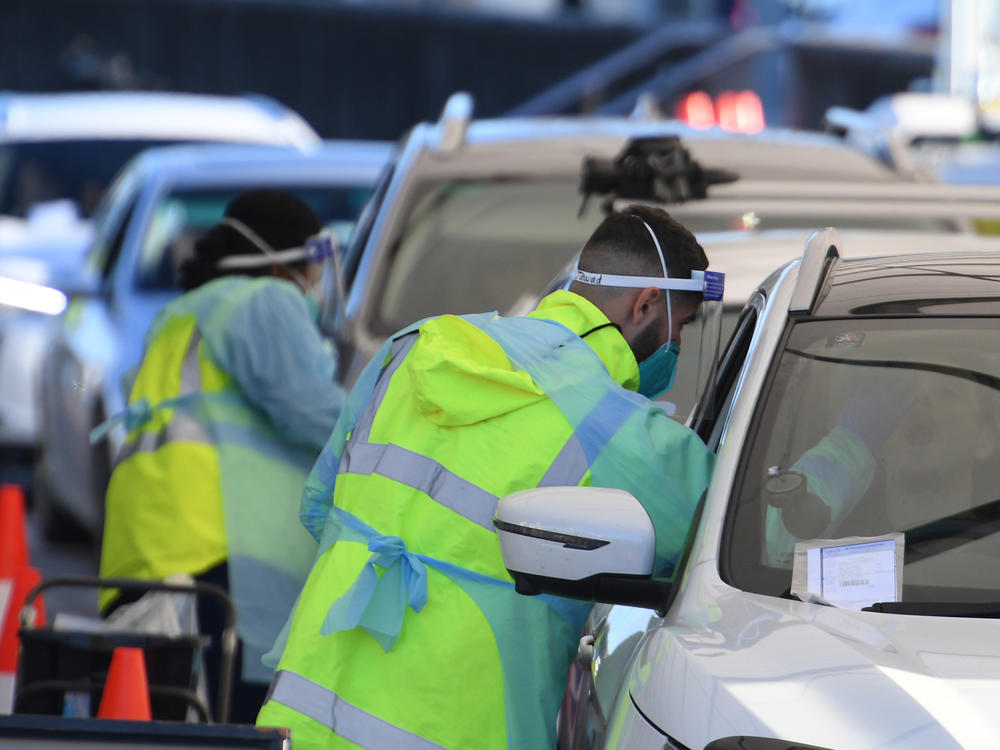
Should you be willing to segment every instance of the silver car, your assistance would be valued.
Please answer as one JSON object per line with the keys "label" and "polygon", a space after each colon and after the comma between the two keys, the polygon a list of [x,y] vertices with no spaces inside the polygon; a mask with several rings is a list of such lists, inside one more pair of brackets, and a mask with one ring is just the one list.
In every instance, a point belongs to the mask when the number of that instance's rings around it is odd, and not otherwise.
{"label": "silver car", "polygon": [[123,378],[139,361],[143,337],[156,312],[178,293],[177,267],[192,251],[197,237],[221,218],[226,204],[238,193],[257,186],[283,189],[297,194],[311,206],[324,223],[346,234],[390,154],[390,146],[376,142],[332,141],[311,149],[254,146],[176,146],[148,150],[132,161],[115,181],[97,214],[95,239],[76,278],[53,279],[51,285],[69,294],[69,308],[59,317],[60,331],[44,356],[39,386],[43,418],[42,441],[35,475],[37,508],[48,533],[57,535],[78,526],[92,533],[99,531],[103,516],[103,498],[111,463],[124,438],[124,429],[112,430],[106,442],[93,446],[87,440],[91,429],[124,408]]}
{"label": "silver car", "polygon": [[[438,122],[417,125],[402,142],[392,168],[379,185],[360,219],[347,251],[344,284],[347,296],[328,310],[324,321],[341,347],[345,381],[350,383],[388,334],[429,315],[497,310],[503,313],[526,312],[573,258],[603,216],[601,196],[585,201],[578,190],[584,158],[610,159],[639,139],[677,136],[700,165],[738,174],[737,181],[708,187],[708,198],[666,207],[704,242],[734,247],[740,238],[781,231],[785,256],[771,256],[774,264],[794,257],[813,228],[835,222],[846,230],[953,234],[973,231],[975,217],[996,213],[996,195],[947,189],[900,176],[866,154],[824,134],[776,130],[751,136],[687,127],[677,121],[622,117],[531,117],[490,120],[472,120],[470,98],[453,95]],[[730,323],[750,288],[762,277],[759,264],[734,252],[729,259]],[[678,417],[686,417],[693,403],[695,371],[682,369],[670,397]]]}

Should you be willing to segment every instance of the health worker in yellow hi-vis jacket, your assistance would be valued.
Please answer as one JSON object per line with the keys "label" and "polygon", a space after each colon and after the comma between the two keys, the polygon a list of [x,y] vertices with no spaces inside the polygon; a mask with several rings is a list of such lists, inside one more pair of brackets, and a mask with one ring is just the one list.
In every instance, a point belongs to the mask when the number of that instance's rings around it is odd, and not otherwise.
{"label": "health worker in yellow hi-vis jacket", "polygon": [[[198,242],[194,256],[180,268],[182,286],[189,291],[169,303],[151,325],[123,419],[129,431],[109,482],[100,570],[102,576],[161,579],[180,572],[226,587],[236,605],[241,652],[232,702],[231,721],[252,723],[273,673],[261,663],[261,655],[270,648],[313,562],[317,544],[298,520],[298,506],[306,477],[334,426],[344,401],[344,392],[335,382],[336,359],[316,327],[314,290],[323,261],[334,249],[311,208],[291,194],[272,190],[252,190],[237,196],[227,207],[224,218]],[[199,601],[200,632],[215,636],[206,661],[211,697],[216,695],[217,662],[214,656],[222,626],[221,611]],[[123,602],[114,591],[103,591],[101,604],[104,611]]]}
{"label": "health worker in yellow hi-vis jacket", "polygon": [[276,655],[281,659],[258,725],[291,726],[293,748],[472,748],[486,750],[554,747],[557,710],[589,604],[552,597],[517,595],[504,565],[492,520],[497,499],[511,492],[546,485],[595,485],[625,488],[641,501],[655,525],[659,570],[669,571],[680,553],[697,504],[713,469],[713,457],[699,438],[648,399],[670,388],[684,324],[694,317],[701,303],[707,258],[692,234],[661,210],[637,207],[606,217],[582,250],[575,284],[546,297],[529,316],[505,318],[492,314],[435,317],[396,334],[357,381],[338,425],[307,480],[301,515],[321,548]]}

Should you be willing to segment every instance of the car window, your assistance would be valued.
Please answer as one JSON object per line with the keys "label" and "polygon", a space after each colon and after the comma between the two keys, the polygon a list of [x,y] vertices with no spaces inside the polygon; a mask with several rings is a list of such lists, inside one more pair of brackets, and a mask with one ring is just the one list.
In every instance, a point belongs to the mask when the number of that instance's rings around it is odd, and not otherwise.
{"label": "car window", "polygon": [[[747,304],[740,313],[734,327],[730,324],[732,332],[728,342],[717,364],[711,386],[697,404],[691,426],[714,451],[717,447],[718,435],[716,430],[717,422],[727,413],[739,373],[743,368],[757,321],[757,307],[753,304]],[[726,327],[725,319],[722,326]]]}
{"label": "car window", "polygon": [[101,196],[112,178],[125,163],[142,149],[177,142],[164,140],[137,140],[96,139],[92,140],[69,140],[7,143],[0,147],[0,214],[25,217],[32,206],[41,202],[68,198],[75,203],[81,215],[87,217],[93,214]]}
{"label": "car window", "polygon": [[[163,196],[153,209],[152,216],[143,236],[136,279],[138,288],[149,290],[172,290],[178,288],[179,278],[178,270],[182,263],[194,253],[195,243],[211,227],[221,219],[229,202],[245,188],[241,187],[188,191],[178,190]],[[353,221],[368,195],[368,186],[338,186],[334,187],[296,186],[282,186],[281,189],[296,195],[310,206],[324,224],[340,234],[344,233],[344,223]]]}
{"label": "car window", "polygon": [[373,326],[376,332],[384,336],[420,318],[447,312],[457,314],[493,310],[508,311],[526,294],[536,295],[576,254],[603,216],[597,201],[590,201],[582,215],[578,215],[581,200],[574,185],[563,181],[509,180],[492,182],[451,182],[419,190],[421,197],[410,213],[399,239],[384,285]]}
{"label": "car window", "polygon": [[[871,536],[897,531],[906,533],[903,578],[903,601],[996,601],[1000,595],[1000,332],[996,318],[915,318],[819,320],[796,323],[790,330],[748,443],[726,526],[722,576],[732,584],[749,591],[777,595],[789,590],[793,544],[799,539]],[[786,490],[799,474],[806,478],[793,505],[788,504],[772,480],[777,477]]]}
{"label": "car window", "polygon": [[[371,325],[373,333],[384,337],[418,319],[446,312],[458,314],[488,310],[510,311],[527,295],[536,297],[574,256],[603,217],[603,201],[595,197],[583,204],[576,178],[510,178],[505,180],[429,182],[414,186],[409,194],[417,196],[401,229],[390,242],[392,262],[375,296],[378,302]],[[841,227],[922,231],[954,231],[954,223],[940,218],[867,214],[843,216],[818,209],[813,213],[747,212],[730,208],[713,211],[711,201],[669,206],[668,211],[694,233],[775,229],[807,229],[834,224]],[[357,263],[357,257],[348,257],[348,267]]]}
{"label": "car window", "polygon": [[363,249],[367,242],[395,170],[395,162],[390,162],[385,167],[377,180],[369,198],[361,210],[347,243],[344,258],[344,282],[345,288],[349,289],[359,266]]}
{"label": "car window", "polygon": [[129,198],[127,206],[114,224],[108,224],[102,227],[103,231],[92,246],[88,261],[100,274],[102,288],[105,292],[109,291],[114,268],[121,251],[127,233],[138,203],[138,195],[134,195]]}

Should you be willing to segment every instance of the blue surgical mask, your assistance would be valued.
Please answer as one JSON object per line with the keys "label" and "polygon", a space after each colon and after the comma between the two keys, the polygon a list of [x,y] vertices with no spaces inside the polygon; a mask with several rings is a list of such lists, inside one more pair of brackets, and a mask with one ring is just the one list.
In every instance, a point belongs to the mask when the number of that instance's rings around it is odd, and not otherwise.
{"label": "blue surgical mask", "polygon": [[313,323],[317,323],[319,316],[319,304],[317,300],[317,295],[311,289],[304,292],[304,298],[310,318]]}
{"label": "blue surgical mask", "polygon": [[657,349],[639,364],[640,381],[637,392],[650,399],[654,399],[670,390],[674,382],[680,348],[676,342],[670,341]]}

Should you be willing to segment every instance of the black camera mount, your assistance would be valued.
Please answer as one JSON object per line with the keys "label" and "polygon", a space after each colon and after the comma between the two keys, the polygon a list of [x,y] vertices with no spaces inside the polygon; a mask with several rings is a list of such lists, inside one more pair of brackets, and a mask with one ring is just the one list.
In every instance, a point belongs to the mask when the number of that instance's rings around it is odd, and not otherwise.
{"label": "black camera mount", "polygon": [[737,173],[725,170],[704,168],[694,159],[676,136],[633,138],[613,160],[588,157],[583,162],[580,187],[585,202],[594,193],[610,196],[603,209],[610,213],[615,199],[635,200],[662,203],[681,203],[688,200],[707,198],[707,186],[738,180]]}

